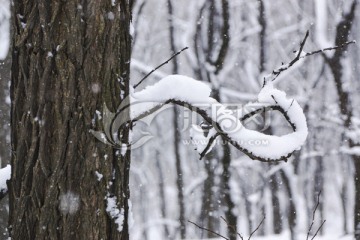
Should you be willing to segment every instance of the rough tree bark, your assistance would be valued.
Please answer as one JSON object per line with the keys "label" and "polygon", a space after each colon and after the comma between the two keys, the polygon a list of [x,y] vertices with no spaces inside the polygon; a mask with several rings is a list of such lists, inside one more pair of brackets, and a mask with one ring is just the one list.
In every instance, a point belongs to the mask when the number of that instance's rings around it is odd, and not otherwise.
{"label": "rough tree bark", "polygon": [[[13,2],[13,40],[11,90],[12,170],[12,178],[8,185],[9,189],[10,209],[9,228],[11,239],[128,239],[129,187],[130,149],[122,153],[97,141],[89,132],[90,129],[102,129],[101,122],[95,118],[97,110],[101,111],[104,104],[113,112],[129,92],[129,66],[131,50],[131,38],[129,31],[131,16],[131,1],[92,1],[84,0],[50,1],[42,0],[36,1],[20,0]],[[123,226],[119,227],[106,211],[108,197],[116,198],[117,208],[123,210]],[[128,143],[128,131],[125,127],[122,131],[122,143]],[[103,174],[103,178],[99,182],[95,172]]]}

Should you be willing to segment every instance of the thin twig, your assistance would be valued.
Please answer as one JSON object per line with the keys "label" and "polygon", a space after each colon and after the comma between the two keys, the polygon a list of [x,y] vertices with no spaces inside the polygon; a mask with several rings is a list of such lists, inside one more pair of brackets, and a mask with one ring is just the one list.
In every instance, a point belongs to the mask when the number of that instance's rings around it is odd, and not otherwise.
{"label": "thin twig", "polygon": [[314,239],[320,230],[323,226],[326,221],[327,220],[324,220],[319,227],[314,235],[311,239],[312,240]]}
{"label": "thin twig", "polygon": [[190,223],[191,223],[197,227],[203,230],[207,231],[216,235],[224,239],[229,240],[231,239],[227,238],[220,234],[216,232],[206,228],[202,227],[195,223],[189,220],[187,221]]}
{"label": "thin twig", "polygon": [[236,227],[232,225],[229,224],[224,217],[221,216],[221,219],[226,223],[228,228],[229,228],[239,236],[241,240],[242,240],[244,239],[242,235],[238,232],[237,231]]}
{"label": "thin twig", "polygon": [[203,156],[204,157],[211,147],[213,143],[216,139],[219,135],[220,137],[220,133],[217,132],[215,135],[210,138],[208,143],[204,150],[202,151],[200,155],[200,159],[198,160],[202,160]]}
{"label": "thin twig", "polygon": [[342,44],[338,46],[330,47],[322,49],[307,53],[299,58],[304,58],[308,56],[315,55],[313,54],[321,53],[327,51],[334,50],[346,47],[346,46],[351,44],[355,44],[356,42],[354,39],[353,41],[349,41]]}
{"label": "thin twig", "polygon": [[250,240],[252,236],[260,227],[263,223],[266,217],[264,214],[263,218],[255,230],[251,232],[250,236],[249,236],[248,240]]}
{"label": "thin twig", "polygon": [[[318,50],[303,54],[303,49],[309,35],[309,31],[307,31],[303,40],[300,44],[299,52],[298,50],[296,56],[290,63],[286,64],[282,64],[282,66],[277,69],[273,70],[273,71],[269,77],[271,77],[272,74],[273,76],[272,81],[276,80],[279,75],[284,71],[288,69],[294,65],[299,60],[312,55],[319,53],[323,53],[326,51],[336,50],[357,42],[355,40],[346,42],[340,45],[332,47],[330,47]],[[263,86],[265,86],[267,80],[266,79],[268,78],[264,78],[264,82]]]}
{"label": "thin twig", "polygon": [[309,31],[308,29],[303,40],[300,44],[300,47],[298,52],[296,56],[289,64],[283,65],[279,68],[275,70],[273,70],[272,74],[275,75],[273,79],[271,80],[273,81],[284,71],[288,69],[296,63],[301,57],[302,51],[306,42],[307,39],[309,35]]}
{"label": "thin twig", "polygon": [[[315,215],[318,207],[320,203],[320,198],[321,192],[320,190],[317,198],[317,203],[315,207],[313,212],[312,221],[308,231],[306,240],[308,240],[310,235],[311,230],[314,224],[315,219]],[[323,222],[322,224],[318,230],[320,230],[321,226],[322,228]]]}
{"label": "thin twig", "polygon": [[148,73],[148,74],[141,79],[138,83],[133,86],[135,90],[147,77],[148,77],[154,72],[158,69],[165,65],[166,64],[182,52],[188,49],[188,47],[186,47],[182,49],[173,55],[167,60]]}

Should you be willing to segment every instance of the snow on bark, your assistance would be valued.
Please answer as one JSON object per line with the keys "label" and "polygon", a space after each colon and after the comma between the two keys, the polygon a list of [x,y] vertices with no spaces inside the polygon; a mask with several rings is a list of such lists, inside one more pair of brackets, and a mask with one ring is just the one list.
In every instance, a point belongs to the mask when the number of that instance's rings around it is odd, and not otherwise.
{"label": "snow on bark", "polygon": [[118,232],[122,232],[124,219],[124,209],[119,209],[117,205],[117,199],[115,196],[111,197],[108,196],[106,200],[107,200],[107,204],[106,211],[113,220],[114,218],[114,222],[117,224],[118,228],[117,227]]}
{"label": "snow on bark", "polygon": [[65,214],[69,214],[71,215],[75,213],[79,210],[80,204],[80,199],[79,195],[74,193],[70,191],[67,192],[67,193],[60,195],[60,199],[59,197],[60,203],[59,208],[62,213]]}

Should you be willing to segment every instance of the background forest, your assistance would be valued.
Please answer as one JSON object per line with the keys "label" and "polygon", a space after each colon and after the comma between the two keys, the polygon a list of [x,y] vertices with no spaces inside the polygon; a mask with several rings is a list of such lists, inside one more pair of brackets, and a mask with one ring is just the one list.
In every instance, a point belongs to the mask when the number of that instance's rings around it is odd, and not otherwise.
{"label": "background forest", "polygon": [[[138,123],[135,137],[151,136],[150,140],[133,150],[130,179],[133,225],[130,238],[136,240],[175,239],[200,239],[217,237],[212,232],[202,230],[191,224],[189,220],[232,239],[236,238],[234,231],[228,229],[224,219],[247,239],[266,215],[265,219],[252,239],[305,239],[313,219],[314,210],[318,202],[311,235],[315,233],[326,219],[316,239],[351,239],[354,234],[354,221],[355,203],[360,201],[356,194],[356,183],[360,154],[360,121],[358,104],[360,99],[360,48],[354,44],[342,49],[310,56],[279,76],[277,86],[299,102],[308,120],[309,135],[304,146],[291,157],[288,162],[266,163],[252,160],[227,144],[217,143],[212,152],[199,161],[199,156],[189,141],[189,113],[177,107],[172,107],[162,111],[149,121]],[[167,75],[177,73],[207,82],[213,90],[214,97],[230,105],[239,106],[255,100],[263,82],[264,77],[282,64],[292,60],[306,31],[311,32],[304,48],[305,53],[333,46],[352,40],[360,40],[360,7],[355,4],[356,0],[275,0],[271,1],[217,0],[194,1],[154,0],[136,0],[133,9],[133,44],[131,66],[131,80],[134,85],[150,71],[183,47],[189,48],[146,79],[139,89]],[[11,57],[9,53],[10,3],[6,0],[0,0],[0,146],[1,168],[9,163],[10,149],[9,117],[10,101],[8,95]],[[280,135],[290,131],[288,124],[276,113],[250,122],[249,126],[269,134]],[[7,202],[2,200],[0,207],[0,239],[7,239]]]}

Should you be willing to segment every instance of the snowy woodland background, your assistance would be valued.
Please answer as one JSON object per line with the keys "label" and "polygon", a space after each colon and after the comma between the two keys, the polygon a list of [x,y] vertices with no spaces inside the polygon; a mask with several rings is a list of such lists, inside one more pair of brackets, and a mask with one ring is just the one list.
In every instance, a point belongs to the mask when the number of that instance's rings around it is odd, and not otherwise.
{"label": "snowy woodland background", "polygon": [[[150,140],[132,151],[131,180],[131,198],[134,223],[130,234],[133,240],[178,239],[200,239],[217,237],[210,232],[202,230],[187,221],[189,220],[228,237],[227,224],[220,218],[226,216],[246,240],[266,215],[264,222],[251,239],[305,239],[312,221],[314,209],[320,198],[311,233],[313,235],[325,219],[326,221],[315,239],[351,239],[354,231],[354,168],[351,154],[360,154],[356,149],[349,149],[346,141],[350,137],[359,140],[360,130],[347,131],[344,127],[339,107],[339,100],[333,74],[321,53],[310,57],[280,75],[277,86],[300,103],[307,118],[309,134],[305,145],[290,158],[288,162],[266,163],[252,160],[229,145],[218,143],[210,153],[199,162],[199,155],[189,141],[188,113],[179,108],[170,107],[160,112],[150,121],[137,123],[137,137],[152,136]],[[303,50],[307,52],[335,45],[336,27],[349,11],[353,0],[275,0],[271,1],[217,0],[194,1],[146,0],[137,0],[133,9],[133,45],[131,67],[131,81],[135,84],[151,70],[182,48],[190,47],[145,80],[140,89],[170,74],[177,73],[207,82],[215,93],[214,97],[232,106],[240,106],[255,100],[262,86],[263,77],[282,64],[291,61],[306,31],[310,29],[310,35]],[[0,100],[0,122],[0,146],[1,168],[6,166],[10,157],[9,136],[9,98],[8,94],[10,69],[9,42],[9,1],[0,0]],[[344,91],[348,92],[353,110],[353,124],[360,125],[359,111],[360,89],[360,48],[354,44],[349,46],[342,59]],[[271,134],[279,135],[290,131],[288,123],[276,113],[272,113],[265,122],[260,118],[249,123],[249,127]],[[349,40],[360,40],[360,8],[357,6]],[[6,239],[7,203],[2,200],[0,207],[0,227],[1,239]],[[228,12],[223,9],[228,4]]]}

